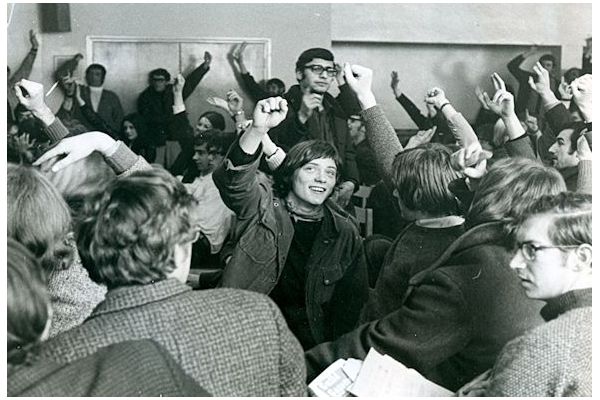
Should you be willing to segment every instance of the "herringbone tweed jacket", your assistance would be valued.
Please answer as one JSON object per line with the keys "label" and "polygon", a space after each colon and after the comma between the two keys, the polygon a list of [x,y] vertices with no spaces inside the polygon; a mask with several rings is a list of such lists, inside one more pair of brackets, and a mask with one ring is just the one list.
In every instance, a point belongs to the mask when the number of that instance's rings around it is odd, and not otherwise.
{"label": "herringbone tweed jacket", "polygon": [[289,330],[279,310],[272,301],[263,295],[235,289],[220,289],[201,291],[193,291],[187,286],[174,279],[168,279],[153,284],[122,287],[108,291],[104,302],[100,303],[89,318],[80,326],[58,335],[47,342],[41,355],[57,362],[68,362],[95,352],[98,348],[122,341],[149,338],[165,347],[188,374],[214,396],[306,396],[306,372],[302,349],[299,343]]}

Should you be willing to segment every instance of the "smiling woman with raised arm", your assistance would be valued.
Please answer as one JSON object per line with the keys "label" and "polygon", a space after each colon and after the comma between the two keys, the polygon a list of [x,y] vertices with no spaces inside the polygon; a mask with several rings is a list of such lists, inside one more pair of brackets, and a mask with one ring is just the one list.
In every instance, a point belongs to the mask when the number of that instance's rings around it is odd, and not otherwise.
{"label": "smiling woman with raised arm", "polygon": [[280,98],[269,98],[258,103],[254,111],[252,127],[232,146],[224,163],[214,172],[213,177],[225,204],[237,214],[236,230],[234,234],[235,247],[224,273],[221,286],[241,288],[268,294],[280,307],[290,328],[305,348],[337,337],[353,328],[367,294],[367,274],[361,238],[355,224],[329,199],[340,176],[340,159],[335,148],[327,142],[313,140],[302,142],[292,147],[276,173],[274,186],[262,181],[256,173],[259,161],[261,140],[268,130],[281,122],[287,114],[287,102]]}

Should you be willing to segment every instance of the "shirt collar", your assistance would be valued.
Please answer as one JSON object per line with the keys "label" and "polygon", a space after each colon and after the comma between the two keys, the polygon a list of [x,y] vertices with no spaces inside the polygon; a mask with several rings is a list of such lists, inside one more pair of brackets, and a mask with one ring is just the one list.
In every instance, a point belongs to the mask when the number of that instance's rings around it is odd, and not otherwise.
{"label": "shirt collar", "polygon": [[462,225],[465,221],[463,217],[457,216],[446,216],[442,217],[425,219],[421,219],[414,222],[418,226],[426,228],[442,228],[453,227]]}

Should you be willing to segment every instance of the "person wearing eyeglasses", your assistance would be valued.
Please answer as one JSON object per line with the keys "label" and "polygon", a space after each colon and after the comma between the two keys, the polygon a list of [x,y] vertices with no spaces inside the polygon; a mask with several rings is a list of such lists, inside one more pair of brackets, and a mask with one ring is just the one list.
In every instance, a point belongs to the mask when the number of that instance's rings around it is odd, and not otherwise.
{"label": "person wearing eyeglasses", "polygon": [[[360,178],[356,162],[355,149],[347,127],[347,118],[360,112],[360,108],[354,94],[345,83],[340,67],[335,64],[334,56],[329,50],[321,48],[312,48],[303,52],[299,57],[296,63],[296,76],[298,84],[291,87],[283,97],[288,101],[289,111],[284,121],[278,126],[272,129],[269,133],[274,142],[286,151],[299,142],[314,139],[327,141],[335,146],[342,160],[341,181],[337,187],[334,195],[340,205],[345,206],[349,203],[352,193],[357,189]],[[338,82],[340,93],[336,99],[328,92],[335,80]]]}
{"label": "person wearing eyeglasses", "polygon": [[547,322],[508,343],[501,352],[493,368],[463,388],[459,394],[474,396],[542,397],[561,396],[592,397],[592,196],[579,193],[565,192],[555,196],[545,196],[538,200],[527,212],[527,216],[516,224],[515,235],[515,252],[510,265],[516,273],[527,296],[547,302],[540,314]]}

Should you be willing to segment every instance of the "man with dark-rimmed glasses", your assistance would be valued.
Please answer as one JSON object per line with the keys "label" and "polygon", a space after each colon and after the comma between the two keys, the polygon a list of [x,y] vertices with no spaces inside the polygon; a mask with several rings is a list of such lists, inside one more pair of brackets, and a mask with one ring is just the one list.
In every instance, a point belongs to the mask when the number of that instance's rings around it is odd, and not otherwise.
{"label": "man with dark-rimmed glasses", "polygon": [[592,195],[566,192],[556,196],[543,196],[529,211],[526,218],[516,224],[515,235],[515,253],[509,266],[516,272],[528,297],[545,301],[546,305],[541,311],[541,315],[547,322],[510,342],[505,346],[492,369],[461,389],[460,394],[515,397],[582,396],[592,396]]}
{"label": "man with dark-rimmed glasses", "polygon": [[[321,48],[312,48],[303,52],[299,57],[296,63],[296,76],[298,84],[291,87],[284,97],[288,102],[289,110],[285,120],[278,126],[272,129],[269,133],[275,143],[287,150],[299,142],[314,139],[327,141],[335,146],[342,160],[341,180],[336,189],[338,203],[343,206],[347,205],[354,190],[358,188],[359,176],[355,158],[355,149],[348,131],[346,120],[349,116],[360,113],[360,108],[353,93],[345,83],[341,73],[341,67],[335,63],[333,54],[329,50]],[[336,78],[339,86],[340,93],[335,99],[328,91]]]}

